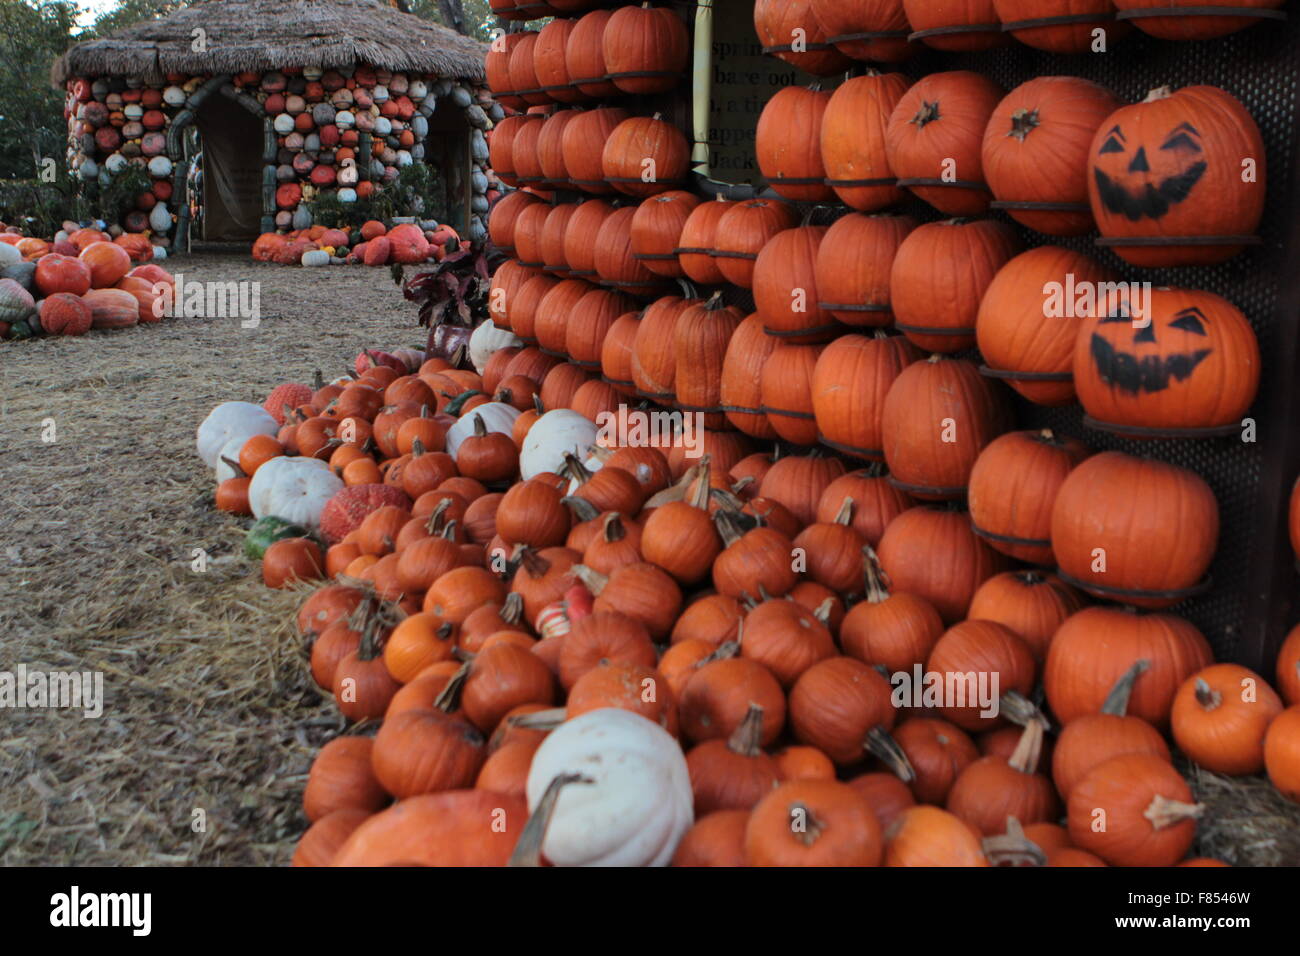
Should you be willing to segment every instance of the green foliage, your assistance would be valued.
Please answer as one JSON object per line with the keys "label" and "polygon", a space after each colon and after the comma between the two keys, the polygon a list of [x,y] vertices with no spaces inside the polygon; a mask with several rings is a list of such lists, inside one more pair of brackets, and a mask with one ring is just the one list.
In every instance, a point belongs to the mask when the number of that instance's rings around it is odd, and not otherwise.
{"label": "green foliage", "polygon": [[63,0],[0,0],[0,178],[26,179],[40,176],[43,159],[51,157],[62,167],[66,143],[66,127],[62,114],[63,95],[50,87],[49,72],[52,61],[69,46],[78,10],[74,3]]}
{"label": "green foliage", "polygon": [[387,221],[393,215],[391,200],[380,190],[367,197],[359,197],[354,203],[342,203],[334,191],[318,193],[316,199],[306,204],[312,215],[312,223],[331,228],[355,228],[372,218]]}
{"label": "green foliage", "polygon": [[438,169],[423,162],[415,162],[401,168],[396,181],[384,189],[390,194],[395,207],[400,215],[414,215],[423,219],[434,219],[442,223],[446,217],[446,193]]}
{"label": "green foliage", "polygon": [[111,182],[100,190],[98,203],[99,217],[110,223],[118,223],[126,213],[136,208],[137,200],[141,193],[149,191],[153,182],[144,168],[130,163],[113,178]]}
{"label": "green foliage", "polygon": [[0,181],[0,219],[11,225],[18,225],[26,234],[49,239],[60,229],[65,220],[83,221],[95,217],[95,208],[88,198],[79,191],[79,183],[65,176],[52,183],[29,180]]}

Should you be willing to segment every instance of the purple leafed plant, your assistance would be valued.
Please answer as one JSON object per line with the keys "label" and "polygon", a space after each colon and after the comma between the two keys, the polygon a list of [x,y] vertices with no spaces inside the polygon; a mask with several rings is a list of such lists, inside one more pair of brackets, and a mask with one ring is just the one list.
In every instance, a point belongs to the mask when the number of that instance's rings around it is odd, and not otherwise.
{"label": "purple leafed plant", "polygon": [[404,298],[418,304],[419,325],[430,328],[426,348],[426,357],[440,357],[460,367],[468,367],[468,340],[474,328],[488,318],[488,297],[492,274],[506,257],[494,246],[488,241],[481,245],[463,242],[430,270],[417,273],[404,283],[395,271],[395,281],[402,282]]}

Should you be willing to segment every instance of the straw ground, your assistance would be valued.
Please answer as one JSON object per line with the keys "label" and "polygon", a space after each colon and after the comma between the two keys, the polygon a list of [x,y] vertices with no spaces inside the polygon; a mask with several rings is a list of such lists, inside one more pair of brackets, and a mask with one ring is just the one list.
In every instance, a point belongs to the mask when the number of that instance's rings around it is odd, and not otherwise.
{"label": "straw ground", "polygon": [[[281,381],[310,381],[315,368],[332,377],[363,347],[419,346],[425,336],[386,270],[348,267],[308,270],[211,255],[172,260],[167,267],[191,280],[260,281],[262,320],[257,329],[242,329],[237,319],[184,318],[114,333],[0,346],[0,668],[103,671],[105,708],[99,720],[64,711],[0,710],[0,864],[271,864],[286,863],[305,824],[298,803],[314,749],[343,725],[307,677],[292,620],[301,595],[269,590],[240,551],[244,523],[212,509],[213,477],[194,452],[194,429],[213,406],[228,399],[260,402]],[[195,548],[207,552],[207,571],[193,571]],[[56,441],[41,440],[52,419]]]}

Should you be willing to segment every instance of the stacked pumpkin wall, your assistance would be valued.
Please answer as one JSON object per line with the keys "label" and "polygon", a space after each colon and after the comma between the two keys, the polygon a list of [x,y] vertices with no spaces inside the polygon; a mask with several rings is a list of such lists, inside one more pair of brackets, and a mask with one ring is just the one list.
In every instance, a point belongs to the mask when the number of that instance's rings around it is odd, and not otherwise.
{"label": "stacked pumpkin wall", "polygon": [[[1058,439],[1171,461],[1202,475],[1213,491],[1222,536],[1206,582],[1179,584],[1179,609],[1215,639],[1218,653],[1264,669],[1269,650],[1261,606],[1247,586],[1260,507],[1272,493],[1260,478],[1265,456],[1283,453],[1255,439],[1248,417],[1261,382],[1257,336],[1276,329],[1272,297],[1260,285],[1274,268],[1282,221],[1268,218],[1263,199],[1290,187],[1266,176],[1289,137],[1277,102],[1248,79],[1261,61],[1292,69],[1259,29],[1239,32],[1212,55],[1201,46],[1153,41],[1101,11],[1097,23],[1036,21],[1026,4],[993,5],[952,23],[902,2],[892,14],[851,4],[735,2],[715,4],[708,95],[711,156],[716,129],[750,122],[754,176],[711,169],[713,183],[678,181],[672,143],[647,135],[655,109],[700,132],[701,120],[649,78],[658,99],[627,98],[606,58],[633,49],[669,56],[673,43],[650,44],[649,10],[574,8],[536,34],[509,35],[489,60],[489,81],[499,101],[516,110],[492,144],[540,209],[516,198],[493,219],[492,239],[508,249],[530,251],[526,267],[616,288],[641,300],[621,325],[601,371],[605,382],[665,407],[704,412],[708,427],[837,455],[850,467],[888,459],[890,447],[913,469],[922,394],[898,397],[899,415],[885,420],[885,396],[904,366],[933,351],[952,355],[990,397],[959,397],[955,441],[933,423],[932,473],[966,475],[985,445],[1009,428],[1047,430]],[[700,369],[724,341],[719,404],[704,408],[677,395],[671,342],[685,310],[714,291],[751,320],[698,340]],[[1122,171],[1157,153],[1168,184],[1184,174],[1164,147],[1181,122],[1216,128],[1215,140],[1190,144],[1234,169],[1233,179],[1149,206]],[[1153,298],[1154,339],[1125,340],[1143,329],[1075,314],[1075,299],[1053,313],[1046,287],[1074,296],[1074,283],[1136,282],[1182,289]],[[869,340],[840,338],[865,326],[903,334],[915,347],[877,383],[884,370],[848,359]],[[755,39],[787,71],[742,103],[745,73],[728,70]],[[542,279],[524,292],[511,274],[525,343],[536,336]],[[625,145],[636,159],[671,170],[669,181],[632,188]],[[556,263],[534,254],[548,223],[580,261]],[[1051,542],[1043,528],[1020,551],[1051,558]],[[804,45],[788,43],[791,29],[820,24]],[[1108,141],[1116,119],[1136,144]],[[942,488],[964,509],[964,480]],[[536,11],[507,5],[503,17],[525,20]],[[696,284],[682,293],[661,280],[677,277]],[[1136,312],[1143,303],[1122,298],[1110,305]],[[972,30],[1002,18],[1012,30]],[[641,200],[625,225],[619,207]],[[579,212],[549,212],[577,199]],[[639,64],[652,77],[665,65]],[[745,201],[747,182],[763,192]]]}
{"label": "stacked pumpkin wall", "polygon": [[[105,185],[131,165],[145,168],[153,183],[119,225],[128,232],[151,232],[153,244],[169,248],[177,225],[189,218],[184,133],[210,96],[228,97],[261,119],[265,128],[260,157],[263,163],[261,233],[312,226],[309,201],[329,192],[350,203],[395,180],[403,166],[428,161],[444,176],[451,222],[475,241],[485,238],[491,181],[486,133],[504,114],[483,86],[467,80],[405,73],[359,65],[327,70],[309,67],[218,76],[170,74],[160,83],[137,77],[74,78],[67,83],[68,165],[78,176]],[[403,214],[433,214],[423,210],[398,210]],[[468,146],[468,159],[453,148]]]}

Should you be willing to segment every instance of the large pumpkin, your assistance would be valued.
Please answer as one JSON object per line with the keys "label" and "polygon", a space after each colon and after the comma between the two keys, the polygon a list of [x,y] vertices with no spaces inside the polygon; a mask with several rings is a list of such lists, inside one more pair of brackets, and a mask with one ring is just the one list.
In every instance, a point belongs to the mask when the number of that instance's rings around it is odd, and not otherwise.
{"label": "large pumpkin", "polygon": [[835,335],[838,328],[833,315],[821,308],[815,275],[815,261],[827,227],[801,226],[777,233],[763,247],[754,263],[753,290],[755,305],[764,322],[764,331],[788,342],[804,343],[824,341]]}
{"label": "large pumpkin", "polygon": [[1083,609],[1069,617],[1058,629],[1048,649],[1042,680],[1047,700],[1057,719],[1064,725],[1083,715],[1100,713],[1116,683],[1140,660],[1146,660],[1148,666],[1135,680],[1126,712],[1162,728],[1167,726],[1175,694],[1186,678],[1212,662],[1212,651],[1204,636],[1189,622],[1173,615],[1141,613],[1130,609],[1097,606]]}
{"label": "large pumpkin", "polygon": [[970,51],[990,49],[1006,42],[993,0],[964,0],[960,2],[936,3],[929,0],[903,0],[904,9],[913,32],[910,37],[936,49],[951,51]]}
{"label": "large pumpkin", "polygon": [[1265,152],[1257,125],[1241,103],[1221,89],[1196,85],[1173,92],[1166,86],[1152,90],[1143,102],[1118,109],[1102,122],[1090,145],[1088,173],[1090,204],[1104,243],[1132,265],[1148,267],[1218,264],[1242,250],[1242,239],[1255,234],[1265,205]]}
{"label": "large pumpkin", "polygon": [[761,174],[777,194],[789,200],[820,202],[832,199],[834,194],[825,183],[826,175],[820,151],[820,140],[823,117],[831,97],[831,92],[812,88],[792,86],[778,91],[764,106],[757,124],[754,150]]}
{"label": "large pumpkin", "polygon": [[877,551],[891,591],[913,594],[930,602],[949,626],[964,618],[976,591],[983,582],[1006,568],[1007,560],[974,535],[967,515],[960,512],[917,506],[900,514],[887,526]]}
{"label": "large pumpkin", "polygon": [[1244,315],[1228,301],[1208,291],[1162,288],[1153,289],[1139,301],[1123,292],[1108,303],[1098,303],[1093,316],[1080,324],[1073,357],[1075,387],[1086,413],[1094,419],[1140,437],[1143,429],[1175,430],[1238,426],[1258,391],[1261,357],[1256,336]]}
{"label": "large pumpkin", "polygon": [[828,42],[829,33],[819,18],[811,0],[755,0],[753,11],[754,28],[765,53],[776,57],[806,72],[820,76],[826,76],[845,69],[853,62]]}
{"label": "large pumpkin", "polygon": [[105,289],[95,288],[83,296],[83,301],[90,306],[92,313],[92,329],[118,329],[137,325],[140,317],[140,305],[136,298],[129,292],[118,289]]}
{"label": "large pumpkin", "polygon": [[723,306],[721,294],[715,294],[707,303],[693,302],[681,311],[674,325],[673,344],[675,373],[674,387],[678,408],[684,412],[701,414],[704,427],[716,429],[726,427],[726,419],[721,408],[721,382],[723,365],[729,342],[742,319],[742,312],[734,306]]}
{"label": "large pumpkin", "polygon": [[[1235,0],[1214,5],[1211,10],[1197,0],[1115,0],[1114,6],[1140,30],[1152,36],[1170,40],[1202,40],[1220,37],[1249,27],[1259,22],[1261,17],[1278,18],[1278,14],[1264,12],[1277,10],[1284,5],[1284,0]],[[1186,14],[1160,16],[1171,11],[1182,11],[1185,7]],[[1240,15],[1229,14],[1234,9],[1240,10]],[[1258,15],[1252,15],[1254,11],[1260,11]]]}
{"label": "large pumpkin", "polygon": [[[1077,235],[1093,229],[1093,218],[1088,202],[1087,158],[1089,145],[1100,124],[1121,104],[1114,94],[1102,86],[1074,76],[1037,77],[1017,87],[997,104],[984,131],[981,151],[982,169],[995,199],[994,208],[1002,208],[1017,222],[1048,235]],[[1100,0],[1108,9],[1110,0]]]}
{"label": "large pumpkin", "polygon": [[839,51],[855,59],[877,62],[898,62],[910,56],[915,46],[908,41],[909,26],[902,0],[812,0],[812,9],[830,35],[827,40]]}
{"label": "large pumpkin", "polygon": [[956,499],[964,494],[974,463],[984,447],[1011,424],[1010,411],[1001,387],[981,376],[972,362],[933,355],[927,361],[911,364],[897,376],[884,400],[881,422],[883,452],[894,484],[915,497],[930,500]]}
{"label": "large pumpkin", "polygon": [[[722,368],[720,386],[720,402],[729,423],[741,431],[758,439],[773,439],[777,435],[762,408],[761,389],[762,371],[771,355],[779,345],[778,339],[765,333],[761,314],[754,313],[744,319],[734,331],[729,341]],[[1300,530],[1300,517],[1294,524]]]}
{"label": "large pumpkin", "polygon": [[991,220],[970,221],[954,219],[924,224],[911,231],[899,246],[890,271],[890,297],[898,329],[919,347],[932,351],[956,352],[973,346],[980,301],[999,269],[1019,251],[1020,245],[1011,226]]}
{"label": "large pumpkin", "polygon": [[804,446],[816,443],[817,429],[811,395],[813,374],[823,346],[793,343],[778,339],[779,344],[769,356],[760,374],[760,395],[763,409],[771,426],[779,437],[794,444]]}
{"label": "large pumpkin", "polygon": [[91,308],[82,297],[65,292],[58,292],[46,297],[40,304],[39,309],[41,326],[47,334],[55,335],[76,336],[83,335],[91,328],[93,315]]}
{"label": "large pumpkin", "polygon": [[667,7],[651,7],[646,4],[641,7],[625,5],[613,13],[602,35],[602,52],[609,78],[622,93],[644,95],[668,91],[679,83],[686,70],[690,53],[690,33],[675,11]]}
{"label": "large pumpkin", "polygon": [[54,253],[50,253],[41,257],[36,263],[34,278],[35,285],[42,295],[48,296],[57,293],[70,293],[74,295],[83,295],[90,289],[92,277],[90,268],[78,258]]}
{"label": "large pumpkin", "polygon": [[1005,380],[1015,391],[1034,403],[1051,406],[1067,404],[1074,400],[1073,359],[1078,327],[1090,312],[1096,295],[1117,288],[1111,272],[1086,255],[1048,244],[1031,249],[1006,262],[985,289],[976,317],[976,341],[986,364],[985,373]]}
{"label": "large pumpkin", "polygon": [[916,220],[904,215],[867,215],[852,213],[837,220],[826,232],[818,248],[814,266],[814,276],[820,307],[842,323],[854,326],[889,326],[894,320],[890,295],[890,280],[893,261],[902,242],[917,225]]}
{"label": "large pumpkin", "polygon": [[990,198],[982,167],[981,150],[984,128],[1005,91],[991,80],[970,70],[929,74],[917,82],[900,98],[887,123],[886,146],[888,164],[903,186],[942,212],[959,216],[979,215],[988,209]]}
{"label": "large pumpkin", "polygon": [[701,202],[700,198],[687,191],[672,190],[649,198],[638,206],[631,222],[631,249],[633,257],[644,264],[651,272],[668,277],[682,277],[684,273],[677,253],[684,226],[692,212]]}
{"label": "large pumpkin", "polygon": [[820,443],[863,460],[880,460],[884,457],[882,428],[885,396],[903,369],[922,358],[922,353],[903,337],[886,335],[878,329],[873,336],[851,335],[841,336],[828,345],[818,358],[812,380],[812,404]]}
{"label": "large pumpkin", "polygon": [[1109,0],[1067,0],[1063,2],[1044,2],[1040,0],[992,0],[1004,30],[1029,47],[1054,53],[1081,53],[1093,51],[1099,30],[1107,43],[1118,40],[1129,31],[1128,24],[1114,21],[1114,4]]}
{"label": "large pumpkin", "polygon": [[1047,429],[1036,431],[1009,432],[995,439],[980,453],[970,473],[968,499],[973,529],[995,549],[1014,558],[1036,564],[1049,565],[1054,563],[1050,537],[1052,511],[1059,488],[1071,470],[1088,455],[1087,447],[1075,439],[1057,436]]}
{"label": "large pumpkin", "polygon": [[130,256],[124,248],[111,242],[94,242],[87,246],[80,254],[79,258],[89,269],[91,276],[91,286],[95,289],[103,289],[112,287],[129,272],[132,266]]}
{"label": "large pumpkin", "polygon": [[623,120],[611,131],[603,146],[601,164],[604,180],[621,193],[638,197],[647,197],[679,186],[687,177],[690,147],[681,131],[656,115],[652,117],[631,117]]}
{"label": "large pumpkin", "polygon": [[714,247],[709,251],[719,271],[726,281],[744,288],[752,288],[755,263],[759,253],[773,236],[796,225],[796,217],[790,206],[782,202],[763,199],[754,199],[731,204],[718,219],[714,232]]}
{"label": "large pumpkin", "polygon": [[[562,156],[571,184],[586,192],[606,195],[615,191],[605,180],[602,162],[605,145],[613,132],[630,114],[624,109],[611,107],[582,111],[564,127],[561,138]],[[522,130],[516,137],[516,144],[523,135]],[[519,158],[516,151],[515,163],[517,168]]]}
{"label": "large pumpkin", "polygon": [[719,221],[732,205],[719,193],[713,201],[700,203],[691,211],[683,225],[676,250],[681,268],[687,278],[704,285],[717,285],[726,281],[716,262],[714,249]]}
{"label": "large pumpkin", "polygon": [[570,216],[565,226],[563,242],[563,254],[569,276],[591,278],[596,276],[595,258],[597,237],[604,222],[614,211],[614,207],[606,200],[590,199],[578,204],[578,208]]}
{"label": "large pumpkin", "polygon": [[896,204],[905,197],[888,162],[885,138],[890,115],[912,82],[902,73],[881,74],[870,69],[865,76],[850,78],[835,90],[825,108],[820,127],[820,150],[827,183],[840,200],[854,209],[870,212]]}
{"label": "large pumpkin", "polygon": [[1218,506],[1210,486],[1196,473],[1166,463],[1112,451],[1098,454],[1077,466],[1060,486],[1052,513],[1051,542],[1063,577],[1092,594],[1142,607],[1157,608],[1172,606],[1196,590],[1212,560],[1220,532]]}
{"label": "large pumpkin", "polygon": [[571,28],[565,43],[565,67],[571,83],[586,97],[602,98],[619,95],[619,88],[607,78],[608,70],[604,57],[603,37],[613,12],[606,9],[595,9],[580,17]]}

